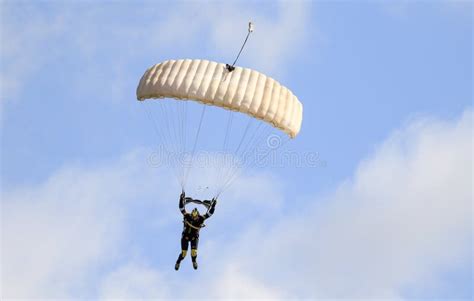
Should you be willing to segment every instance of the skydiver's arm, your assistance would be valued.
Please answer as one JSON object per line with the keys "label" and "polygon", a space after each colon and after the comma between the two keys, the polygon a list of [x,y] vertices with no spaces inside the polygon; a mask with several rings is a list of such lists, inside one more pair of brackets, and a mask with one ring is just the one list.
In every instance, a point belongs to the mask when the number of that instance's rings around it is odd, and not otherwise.
{"label": "skydiver's arm", "polygon": [[[206,201],[208,202],[212,203],[211,204],[208,209],[208,210],[204,216],[202,216],[206,219],[210,217],[214,214],[215,208],[217,201],[217,199],[212,199],[212,201]],[[204,202],[206,202],[205,200]]]}

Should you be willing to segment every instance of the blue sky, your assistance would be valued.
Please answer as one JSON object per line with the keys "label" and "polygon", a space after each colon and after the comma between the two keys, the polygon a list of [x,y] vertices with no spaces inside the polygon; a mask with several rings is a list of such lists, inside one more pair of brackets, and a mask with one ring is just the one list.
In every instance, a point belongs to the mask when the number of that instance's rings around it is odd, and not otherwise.
{"label": "blue sky", "polygon": [[[205,291],[197,298],[348,298],[443,299],[472,297],[472,5],[467,1],[379,1],[249,2],[1,1],[1,119],[2,257],[2,294],[7,297],[124,298],[180,298],[193,296],[180,290],[180,282]],[[156,142],[152,127],[135,95],[136,86],[145,69],[166,59],[197,58],[231,63],[243,39],[249,19],[257,26],[238,64],[266,73],[290,88],[305,106],[301,134],[284,149],[299,154],[316,153],[323,164],[256,168],[240,178],[222,198],[215,215],[203,231],[199,259],[203,266],[196,273],[186,264],[178,274],[171,269],[179,250],[180,216],[175,202],[180,186],[167,168],[152,168],[146,163]]]}

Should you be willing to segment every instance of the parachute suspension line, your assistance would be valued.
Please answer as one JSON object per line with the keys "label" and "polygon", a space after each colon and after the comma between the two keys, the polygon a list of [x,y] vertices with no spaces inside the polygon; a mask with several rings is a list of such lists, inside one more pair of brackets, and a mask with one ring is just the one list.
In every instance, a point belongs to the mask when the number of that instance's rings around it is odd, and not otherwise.
{"label": "parachute suspension line", "polygon": [[232,65],[226,64],[226,67],[229,72],[231,72],[235,69],[235,65],[240,56],[240,55],[243,50],[250,35],[253,32],[254,28],[253,23],[251,22],[249,22],[248,27],[248,32],[246,37],[243,43],[239,52]]}
{"label": "parachute suspension line", "polygon": [[178,159],[180,155],[180,149],[179,132],[178,127],[175,123],[175,118],[171,118],[177,116],[177,117],[179,121],[179,116],[173,112],[173,107],[174,109],[173,102],[174,104],[177,102],[173,101],[169,104],[169,111],[167,108],[167,120],[170,120],[170,127],[171,125],[174,140],[176,153],[175,154],[176,158]]}
{"label": "parachute suspension line", "polygon": [[[227,124],[224,139],[221,155],[223,157],[219,159],[223,161],[217,164],[216,165],[218,169],[217,176],[215,183],[220,183],[222,180],[223,173],[225,168],[227,153],[226,155],[228,139],[233,120],[233,113],[230,109],[228,112]],[[217,188],[219,188],[221,184],[218,184]]]}
{"label": "parachute suspension line", "polygon": [[241,146],[247,135],[248,131],[250,127],[253,123],[254,119],[252,118],[248,118],[249,120],[246,127],[244,131],[244,133],[235,152],[238,153],[239,150]]}
{"label": "parachute suspension line", "polygon": [[174,117],[171,122],[171,125],[173,129],[173,133],[175,138],[176,144],[176,155],[177,165],[179,168],[179,173],[181,178],[182,174],[182,167],[180,163],[181,152],[181,148],[180,129],[179,124],[180,126],[181,121],[179,113],[179,109],[178,105],[176,101],[172,101],[172,103],[170,103],[170,110],[172,115],[169,116],[174,116]]}
{"label": "parachute suspension line", "polygon": [[[242,153],[241,158],[243,158],[244,163],[243,167],[247,164],[248,167],[258,161],[256,152],[258,151],[261,144],[269,135],[272,130],[272,128],[268,126],[264,126],[262,131],[256,135],[254,135],[254,139],[250,140],[247,144],[244,151]],[[225,180],[227,180],[221,190],[220,194],[229,188],[233,182],[241,176],[240,169],[235,169],[232,175]],[[259,129],[262,124],[263,123],[259,123]],[[252,159],[248,160],[249,156]],[[259,131],[257,130],[254,134],[255,134]]]}
{"label": "parachute suspension line", "polygon": [[197,143],[199,136],[202,124],[202,123],[206,109],[206,107],[208,106],[204,105],[202,110],[198,127],[196,133],[192,150],[191,155],[189,166],[186,171],[185,173],[184,180],[184,185],[182,186],[185,186],[191,169],[193,164],[195,151],[196,149]]}
{"label": "parachute suspension line", "polygon": [[166,130],[165,130],[167,141],[166,141],[169,148],[170,154],[168,155],[173,155],[174,149],[174,144],[172,140],[173,140],[171,134],[169,122],[167,116],[169,116],[165,111],[165,105],[161,102],[163,101],[159,101],[160,108],[161,114],[159,121],[160,119],[165,127],[166,125]]}
{"label": "parachute suspension line", "polygon": [[184,101],[184,111],[183,128],[183,136],[185,152],[187,150],[186,146],[186,142],[187,124],[187,113],[188,101]]}
{"label": "parachute suspension line", "polygon": [[[271,150],[267,152],[263,158],[259,159],[260,162],[266,159],[270,154],[275,152],[284,146],[290,139],[288,136],[285,140],[276,147],[275,148],[271,148]],[[223,189],[223,191],[227,190],[232,184],[235,180],[237,180],[240,176],[239,174],[235,174],[232,179],[231,178]]]}
{"label": "parachute suspension line", "polygon": [[184,101],[184,109],[183,128],[183,140],[184,150],[183,157],[181,158],[183,166],[183,190],[184,192],[185,178],[186,164],[185,159],[187,155],[187,115],[188,105],[188,101]]}
{"label": "parachute suspension line", "polygon": [[181,111],[181,150],[182,148],[180,159],[179,157],[180,162],[182,169],[181,167],[183,179],[184,182],[184,170],[185,172],[184,158],[186,155],[186,150],[187,152],[186,145],[186,115],[187,101],[177,101],[180,107]]}
{"label": "parachute suspension line", "polygon": [[177,166],[174,161],[175,160],[176,152],[176,145],[171,128],[172,128],[172,125],[170,125],[170,116],[167,111],[167,107],[164,101],[159,101],[160,107],[161,115],[159,119],[163,124],[166,128],[165,132],[167,137],[167,143],[169,147],[169,151],[170,151],[168,158],[169,159],[173,161],[172,165],[177,169]]}
{"label": "parachute suspension line", "polygon": [[[250,148],[250,145],[254,145],[253,144],[252,142],[256,140],[255,137],[259,137],[257,135],[258,132],[259,134],[260,128],[261,128],[263,123],[259,122],[257,128],[253,133],[249,140],[244,148],[244,152],[243,150],[242,154],[246,154]],[[246,160],[244,157],[244,161]]]}
{"label": "parachute suspension line", "polygon": [[223,148],[223,152],[225,152],[227,148],[227,143],[230,130],[232,126],[233,118],[233,112],[229,110],[228,120],[226,129],[224,141]]}
{"label": "parachute suspension line", "polygon": [[263,123],[259,122],[257,127],[247,142],[245,146],[242,150],[240,156],[238,153],[234,156],[240,159],[241,159],[240,165],[239,166],[235,165],[234,164],[232,170],[231,168],[231,173],[223,179],[224,183],[220,185],[220,189],[217,194],[216,198],[225,190],[227,186],[227,182],[229,182],[239,170],[239,168],[245,166],[247,160],[247,156],[251,150],[255,150],[254,148],[258,143],[262,134],[257,135],[259,132]]}
{"label": "parachute suspension line", "polygon": [[175,174],[183,189],[184,188],[183,173],[183,167],[178,164],[180,159],[178,139],[177,140],[176,128],[171,118],[173,115],[168,111],[172,109],[167,107],[174,105],[172,103],[163,101],[159,101],[160,105],[161,114],[162,114],[160,119],[166,127],[165,133],[166,131],[168,140],[167,143],[169,147],[167,159],[171,161],[169,163],[175,170]]}
{"label": "parachute suspension line", "polygon": [[238,145],[234,152],[232,153],[232,157],[229,163],[229,165],[226,169],[224,174],[220,176],[219,181],[220,179],[220,183],[217,189],[221,189],[224,185],[228,179],[228,177],[232,174],[234,169],[239,168],[239,166],[241,162],[234,162],[235,159],[239,160],[239,158],[238,154],[243,142],[247,136],[249,129],[253,123],[254,119],[252,118],[248,118],[247,126],[246,127]]}
{"label": "parachute suspension line", "polygon": [[[147,107],[147,105],[145,104],[143,104],[145,108],[144,109],[147,114],[148,117],[153,126],[154,131],[157,137],[159,142],[162,142],[166,139],[164,139],[162,134],[159,130],[159,128],[156,121],[153,117],[153,116]],[[161,144],[166,148],[165,143],[166,145],[166,140],[165,142]]]}
{"label": "parachute suspension line", "polygon": [[182,141],[183,153],[187,152],[186,151],[186,143],[185,139],[186,135],[185,120],[186,122],[186,106],[187,102],[179,101],[180,105],[182,114],[182,118],[181,127],[182,132],[181,137],[182,135]]}
{"label": "parachute suspension line", "polygon": [[184,166],[182,160],[185,151],[184,147],[183,134],[183,108],[182,110],[183,105],[181,101],[174,101],[174,105],[176,112],[176,116],[178,116],[177,120],[176,133],[177,131],[178,145],[179,153],[177,158],[178,162],[178,164],[180,167],[180,172],[181,180],[183,180],[184,176]]}
{"label": "parachute suspension line", "polygon": [[[165,135],[159,129],[162,127],[159,127],[156,120],[153,115],[144,103],[145,108],[145,112],[146,112],[148,117],[153,125],[154,130],[157,137],[164,149],[168,154],[168,158],[170,153],[170,152],[167,147],[168,143],[166,142]],[[173,172],[177,179],[179,179],[178,174],[176,168],[172,168],[172,172]],[[160,156],[164,155],[160,151]]]}

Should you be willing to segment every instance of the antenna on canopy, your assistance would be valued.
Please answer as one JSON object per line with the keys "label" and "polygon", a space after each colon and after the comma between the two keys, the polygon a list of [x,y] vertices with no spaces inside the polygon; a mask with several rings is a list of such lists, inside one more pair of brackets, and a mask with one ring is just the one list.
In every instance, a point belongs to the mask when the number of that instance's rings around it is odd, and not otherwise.
{"label": "antenna on canopy", "polygon": [[232,65],[226,64],[226,69],[230,72],[231,72],[235,69],[234,65],[235,65],[248,39],[250,35],[254,30],[254,24],[251,22],[249,22],[248,25],[248,32],[246,37],[238,54]]}

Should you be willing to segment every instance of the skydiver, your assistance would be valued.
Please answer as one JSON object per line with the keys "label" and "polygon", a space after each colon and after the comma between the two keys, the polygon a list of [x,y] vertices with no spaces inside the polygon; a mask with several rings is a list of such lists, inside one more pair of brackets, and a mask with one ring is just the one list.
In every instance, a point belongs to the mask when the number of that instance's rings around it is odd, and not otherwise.
{"label": "skydiver", "polygon": [[[193,199],[185,196],[184,190],[180,195],[179,204],[179,208],[183,216],[183,223],[184,225],[181,240],[181,251],[175,265],[175,270],[178,270],[181,262],[186,256],[189,244],[191,244],[191,256],[193,268],[197,270],[198,266],[196,259],[199,239],[199,232],[201,228],[205,226],[204,221],[213,215],[217,201],[216,199],[202,201]],[[203,205],[207,207],[207,211],[204,215],[200,215],[198,209],[194,208],[191,213],[187,213],[184,205],[190,202]]]}

